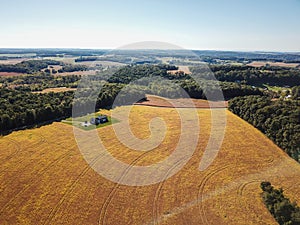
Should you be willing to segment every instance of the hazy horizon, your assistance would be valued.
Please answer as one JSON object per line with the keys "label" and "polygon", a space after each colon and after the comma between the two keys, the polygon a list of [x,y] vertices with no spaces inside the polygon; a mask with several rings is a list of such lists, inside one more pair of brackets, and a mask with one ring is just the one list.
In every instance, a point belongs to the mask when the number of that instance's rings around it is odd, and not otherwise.
{"label": "hazy horizon", "polygon": [[50,2],[43,2],[35,0],[22,1],[16,0],[14,1],[3,1],[0,10],[0,22],[2,29],[0,36],[0,48],[58,48],[93,49],[115,49],[131,43],[146,41],[156,41],[170,43],[180,46],[185,49],[221,51],[238,51],[251,52],[255,51],[270,52],[300,52],[300,46],[298,42],[300,38],[300,30],[298,26],[300,19],[300,0],[276,1],[267,0],[263,1],[240,1],[234,0],[224,1],[220,0],[208,1],[173,1],[169,0],[163,1],[154,0],[150,2],[141,2],[136,0],[122,1],[118,0],[110,1],[95,0],[83,1],[62,1],[54,0]]}
{"label": "hazy horizon", "polygon": [[298,51],[281,51],[261,50],[227,50],[207,49],[124,49],[114,48],[116,49],[110,48],[83,48],[73,47],[58,47],[60,48],[54,47],[24,47],[6,48],[0,47],[0,50],[4,50],[8,49],[15,50],[23,49],[25,50],[46,49],[53,50],[57,49],[60,50],[66,49],[64,50],[104,50],[106,51],[119,50],[123,51],[121,50],[127,51],[127,50],[131,51],[148,50],[154,50],[161,51],[159,50],[180,51],[196,51],[223,52],[234,52],[257,53],[291,53],[289,54],[295,53],[300,54],[300,50]]}

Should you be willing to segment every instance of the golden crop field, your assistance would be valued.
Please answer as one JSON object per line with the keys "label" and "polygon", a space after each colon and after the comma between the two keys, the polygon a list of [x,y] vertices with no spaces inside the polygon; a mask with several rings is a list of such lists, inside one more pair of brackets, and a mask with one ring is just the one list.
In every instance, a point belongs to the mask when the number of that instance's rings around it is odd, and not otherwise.
{"label": "golden crop field", "polygon": [[[264,205],[260,197],[260,181],[269,181],[276,187],[282,187],[285,191],[285,195],[293,201],[300,203],[300,166],[261,133],[244,121],[226,110],[227,123],[224,141],[216,158],[210,167],[201,172],[198,168],[210,134],[211,109],[196,109],[200,124],[200,133],[196,151],[188,162],[178,173],[159,183],[145,186],[128,186],[112,182],[101,176],[88,165],[79,150],[75,140],[72,126],[58,122],[35,129],[14,132],[9,135],[0,138],[0,224],[96,224],[233,224],[277,224]],[[121,179],[136,165],[145,166],[163,160],[174,151],[180,136],[181,128],[178,110],[191,110],[186,109],[162,108],[143,106],[134,106],[131,110],[129,121],[132,133],[137,137],[144,139],[150,137],[149,123],[151,119],[158,117],[164,120],[166,127],[166,134],[162,142],[151,151],[137,151],[123,145],[116,136],[112,126],[106,126],[94,131],[86,131],[76,128],[76,133],[97,132],[103,143],[112,156],[129,165],[123,173]],[[104,159],[98,155],[91,162],[96,163]],[[93,144],[92,136],[86,138],[86,144]],[[176,165],[166,172],[166,178]],[[108,164],[111,170],[114,174],[114,167]],[[122,110],[122,106],[114,110]],[[104,111],[105,115],[112,111]],[[145,176],[145,180],[152,178]],[[186,138],[185,143],[190,143]]]}

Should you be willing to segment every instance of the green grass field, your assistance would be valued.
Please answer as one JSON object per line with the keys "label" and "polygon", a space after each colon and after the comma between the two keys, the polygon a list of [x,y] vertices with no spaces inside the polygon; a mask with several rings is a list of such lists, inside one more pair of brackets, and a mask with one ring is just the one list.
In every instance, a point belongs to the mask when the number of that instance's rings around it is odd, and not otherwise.
{"label": "green grass field", "polygon": [[83,130],[89,131],[95,129],[111,125],[111,124],[119,122],[118,120],[107,115],[108,119],[108,122],[106,123],[101,124],[97,125],[90,124],[89,126],[83,126],[82,123],[87,122],[85,121],[89,122],[91,118],[103,115],[101,112],[96,112],[98,113],[89,114],[81,117],[71,118],[73,117],[67,118],[68,119],[61,121],[65,124],[71,125],[79,128]]}

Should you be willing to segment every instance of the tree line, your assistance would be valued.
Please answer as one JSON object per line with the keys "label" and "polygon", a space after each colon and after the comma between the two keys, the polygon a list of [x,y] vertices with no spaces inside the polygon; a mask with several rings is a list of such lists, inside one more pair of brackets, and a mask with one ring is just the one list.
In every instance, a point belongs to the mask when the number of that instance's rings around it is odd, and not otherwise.
{"label": "tree line", "polygon": [[58,70],[59,73],[68,72],[82,71],[86,71],[88,70],[88,66],[84,65],[73,65],[69,64],[62,67],[62,68]]}
{"label": "tree line", "polygon": [[[248,66],[224,65],[211,65],[210,68],[217,80],[221,81],[232,82],[238,82],[250,85],[262,86],[264,84],[268,84],[274,86],[293,86],[300,85],[300,70],[292,68],[272,67],[261,67],[257,68]],[[201,72],[201,67],[194,67],[190,69],[193,73]]]}
{"label": "tree line", "polygon": [[77,87],[77,83],[81,78],[82,77],[77,75],[61,76],[52,76],[46,73],[40,72],[42,73],[19,76],[7,77],[0,77],[0,82],[2,85],[2,87],[8,88],[12,88],[16,90],[31,91],[41,91],[47,88],[62,87],[68,87],[73,88]]}
{"label": "tree line", "polygon": [[24,61],[20,63],[18,63],[14,65],[11,64],[5,65],[6,64],[2,65],[0,63],[0,72],[15,72],[19,73],[32,74],[38,72],[43,69],[47,68],[50,65],[60,65],[63,63],[58,61],[52,60],[27,60],[29,61]]}
{"label": "tree line", "polygon": [[300,209],[295,202],[292,203],[288,198],[284,196],[283,190],[282,188],[278,189],[276,189],[272,186],[270,182],[262,182],[260,186],[263,191],[261,195],[264,203],[269,211],[276,220],[280,225],[300,225]]}
{"label": "tree line", "polygon": [[40,72],[42,69],[46,69],[45,71],[49,73],[50,71],[47,66],[56,65],[60,65],[63,67],[57,71],[57,72],[61,73],[66,72],[85,71],[88,70],[88,66],[84,65],[79,65],[65,64],[65,63],[53,60],[27,60],[29,61],[25,61],[15,64],[16,65],[11,64],[5,65],[7,64],[0,65],[0,72],[15,72],[27,74],[31,74]]}
{"label": "tree line", "polygon": [[[229,101],[229,110],[248,122],[261,131],[275,143],[280,147],[290,156],[297,161],[300,162],[300,101],[291,99],[287,100],[273,100],[269,97],[263,96],[246,96],[235,98]],[[296,95],[291,98],[296,98]]]}
{"label": "tree line", "polygon": [[30,126],[41,123],[47,121],[65,117],[69,117],[71,115],[72,107],[73,93],[71,92],[58,93],[38,94],[34,94],[30,92],[22,91],[11,90],[3,88],[0,88],[0,130],[1,134],[13,129],[22,127],[26,126]]}
{"label": "tree line", "polygon": [[[122,68],[113,74],[108,80],[109,82],[126,84],[133,83],[143,86],[147,86],[150,91],[151,89],[151,94],[155,94],[156,90],[161,90],[158,95],[165,97],[181,97],[177,87],[183,88],[191,98],[207,99],[206,93],[210,93],[212,96],[222,89],[225,99],[229,99],[237,96],[254,95],[264,95],[264,93],[257,88],[254,88],[248,85],[231,82],[219,82],[213,79],[211,72],[209,70],[201,68],[193,73],[201,74],[200,78],[196,81],[193,77],[182,72],[170,73],[168,72],[170,71],[179,69],[173,65],[137,65],[133,66],[127,66]],[[164,80],[173,81],[167,84]],[[152,88],[154,83],[156,88]],[[222,100],[220,99],[210,99],[213,100]]]}

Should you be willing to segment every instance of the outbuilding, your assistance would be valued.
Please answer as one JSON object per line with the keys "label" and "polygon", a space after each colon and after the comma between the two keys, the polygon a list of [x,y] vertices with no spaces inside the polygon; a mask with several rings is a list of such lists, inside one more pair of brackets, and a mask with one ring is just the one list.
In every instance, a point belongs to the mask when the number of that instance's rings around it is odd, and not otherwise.
{"label": "outbuilding", "polygon": [[94,117],[90,119],[90,123],[95,125],[104,124],[102,123],[107,123],[108,121],[108,117],[105,115],[101,115],[99,116],[98,116],[94,118]]}

